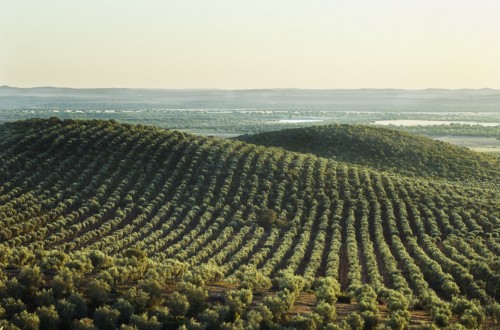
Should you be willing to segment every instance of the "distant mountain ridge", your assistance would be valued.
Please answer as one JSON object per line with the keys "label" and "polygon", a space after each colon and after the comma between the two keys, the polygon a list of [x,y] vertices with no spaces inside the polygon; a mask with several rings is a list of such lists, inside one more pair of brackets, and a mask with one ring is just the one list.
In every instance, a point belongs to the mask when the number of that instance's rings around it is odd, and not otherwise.
{"label": "distant mountain ridge", "polygon": [[193,90],[216,91],[403,91],[414,92],[433,91],[437,92],[448,91],[488,91],[500,93],[500,89],[488,88],[459,88],[455,89],[439,88],[408,89],[400,88],[292,88],[294,87],[286,88],[253,88],[239,89],[217,88],[152,88],[130,87],[87,87],[83,88],[73,87],[47,86],[21,87],[6,85],[1,85],[0,89],[26,90],[47,89],[74,90],[141,90],[164,91],[188,91]]}
{"label": "distant mountain ridge", "polygon": [[413,111],[417,110],[432,111],[447,109],[455,111],[497,111],[500,107],[500,91],[491,89],[470,89],[450,90],[434,89],[414,90],[392,89],[258,89],[236,90],[208,89],[158,89],[98,88],[80,89],[60,87],[45,87],[23,88],[0,86],[0,110],[5,108],[40,107],[59,105],[61,100],[66,107],[79,107],[80,102],[94,102],[96,108],[118,104],[132,106],[143,106],[165,108],[174,107],[231,108],[235,109],[244,108],[268,110],[315,109],[339,111],[346,110],[366,111],[375,109],[379,111]]}

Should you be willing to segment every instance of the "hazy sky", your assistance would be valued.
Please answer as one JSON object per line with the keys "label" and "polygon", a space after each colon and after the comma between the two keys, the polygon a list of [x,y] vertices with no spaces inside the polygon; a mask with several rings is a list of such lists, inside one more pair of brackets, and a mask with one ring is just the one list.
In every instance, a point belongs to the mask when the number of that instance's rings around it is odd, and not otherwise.
{"label": "hazy sky", "polygon": [[24,87],[45,85],[77,87],[227,88],[231,89],[287,87],[308,88],[480,88],[487,87],[500,89],[500,0],[246,0],[0,0],[0,84]]}

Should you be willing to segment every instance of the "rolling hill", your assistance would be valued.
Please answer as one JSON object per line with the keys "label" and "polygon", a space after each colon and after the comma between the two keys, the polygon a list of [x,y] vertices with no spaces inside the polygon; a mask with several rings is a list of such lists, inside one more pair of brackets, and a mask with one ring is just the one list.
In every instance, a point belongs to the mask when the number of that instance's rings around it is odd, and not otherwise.
{"label": "rolling hill", "polygon": [[315,154],[320,157],[330,158],[335,160],[368,166],[378,170],[388,170],[407,175],[430,176],[436,178],[446,178],[461,181],[474,181],[489,182],[493,179],[497,185],[500,177],[500,165],[494,157],[478,153],[439,141],[398,130],[362,125],[327,125],[268,132],[258,134],[241,136],[236,139],[258,145],[279,147],[292,151]]}
{"label": "rolling hill", "polygon": [[[392,327],[409,325],[410,311],[425,310],[438,326],[458,321],[467,326],[482,325],[486,314],[490,325],[498,320],[500,289],[500,191],[495,185],[463,184],[456,180],[438,180],[422,176],[410,177],[377,169],[404,173],[405,163],[413,167],[409,172],[430,175],[498,180],[495,164],[475,154],[398,132],[360,127],[333,127],[271,133],[244,140],[291,147],[333,159],[230,140],[202,137],[145,126],[137,126],[108,121],[79,121],[51,118],[0,124],[0,314],[0,325],[23,324],[36,317],[42,323],[55,313],[60,322],[56,328],[67,328],[83,322],[101,324],[105,315],[114,327],[125,324],[145,329],[217,324],[229,327],[258,328],[336,324],[348,327],[359,321],[369,328],[383,322]],[[343,320],[336,320],[331,311],[338,296],[356,302],[357,312]],[[317,299],[309,313],[293,316],[289,313],[302,291],[312,291]],[[233,283],[242,287],[219,296],[207,296],[205,283]],[[82,300],[89,308],[67,316],[66,304],[81,306]],[[388,312],[385,320],[378,313],[382,305]],[[264,292],[267,296],[260,300],[250,298]],[[430,160],[415,163],[423,154]],[[270,285],[278,292],[262,291]],[[129,315],[124,312],[126,303],[131,306]],[[464,172],[462,161],[471,171]]]}

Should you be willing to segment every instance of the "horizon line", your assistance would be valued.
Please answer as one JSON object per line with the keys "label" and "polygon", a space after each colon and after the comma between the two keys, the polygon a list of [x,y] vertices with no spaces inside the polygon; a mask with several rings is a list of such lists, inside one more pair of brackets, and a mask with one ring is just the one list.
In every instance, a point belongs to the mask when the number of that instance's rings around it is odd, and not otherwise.
{"label": "horizon line", "polygon": [[253,88],[214,88],[210,87],[188,88],[174,88],[152,87],[68,87],[45,85],[47,86],[40,86],[22,87],[7,85],[1,85],[0,88],[25,89],[41,89],[46,88],[80,90],[102,90],[106,89],[123,90],[154,90],[177,91],[187,91],[191,90],[206,91],[247,91],[270,90],[306,90],[315,91],[342,90],[349,91],[372,90],[392,90],[415,91],[428,91],[437,90],[456,91],[473,90],[477,91],[484,90],[500,91],[500,89],[487,87],[477,88],[469,88],[465,87],[461,88],[453,88],[431,87],[410,89],[393,87],[377,88],[366,87],[354,88],[309,88],[287,87]]}

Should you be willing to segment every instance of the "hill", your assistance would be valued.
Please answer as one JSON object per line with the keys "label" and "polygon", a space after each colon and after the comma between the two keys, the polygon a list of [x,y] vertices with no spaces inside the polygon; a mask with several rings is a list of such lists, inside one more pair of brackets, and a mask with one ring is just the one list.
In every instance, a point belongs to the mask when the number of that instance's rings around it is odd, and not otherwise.
{"label": "hill", "polygon": [[[345,326],[364,323],[368,329],[383,321],[396,327],[408,325],[411,311],[424,309],[438,326],[458,321],[472,327],[482,324],[486,314],[489,324],[497,321],[500,275],[500,191],[496,189],[417,177],[411,178],[314,156],[248,144],[244,142],[202,137],[150,127],[99,121],[63,121],[54,118],[1,124],[0,132],[0,326],[57,319],[60,328],[67,328],[83,322],[116,326],[127,324],[140,328],[219,325],[225,322],[227,327],[268,328],[283,325],[302,327],[313,324],[322,327],[332,322]],[[292,316],[290,312],[304,290],[314,292],[315,300],[308,314]],[[355,302],[357,312],[342,320],[334,319],[336,299]],[[233,282],[237,288],[212,296],[204,284]],[[378,312],[385,308],[385,320]]]}
{"label": "hill", "polygon": [[293,151],[308,153],[340,161],[368,166],[378,170],[388,170],[407,175],[430,176],[436,178],[446,178],[461,181],[477,181],[499,183],[500,173],[500,163],[493,157],[475,152],[439,141],[398,130],[377,127],[358,125],[328,125],[284,130],[241,136],[236,139],[258,145],[279,147]]}

